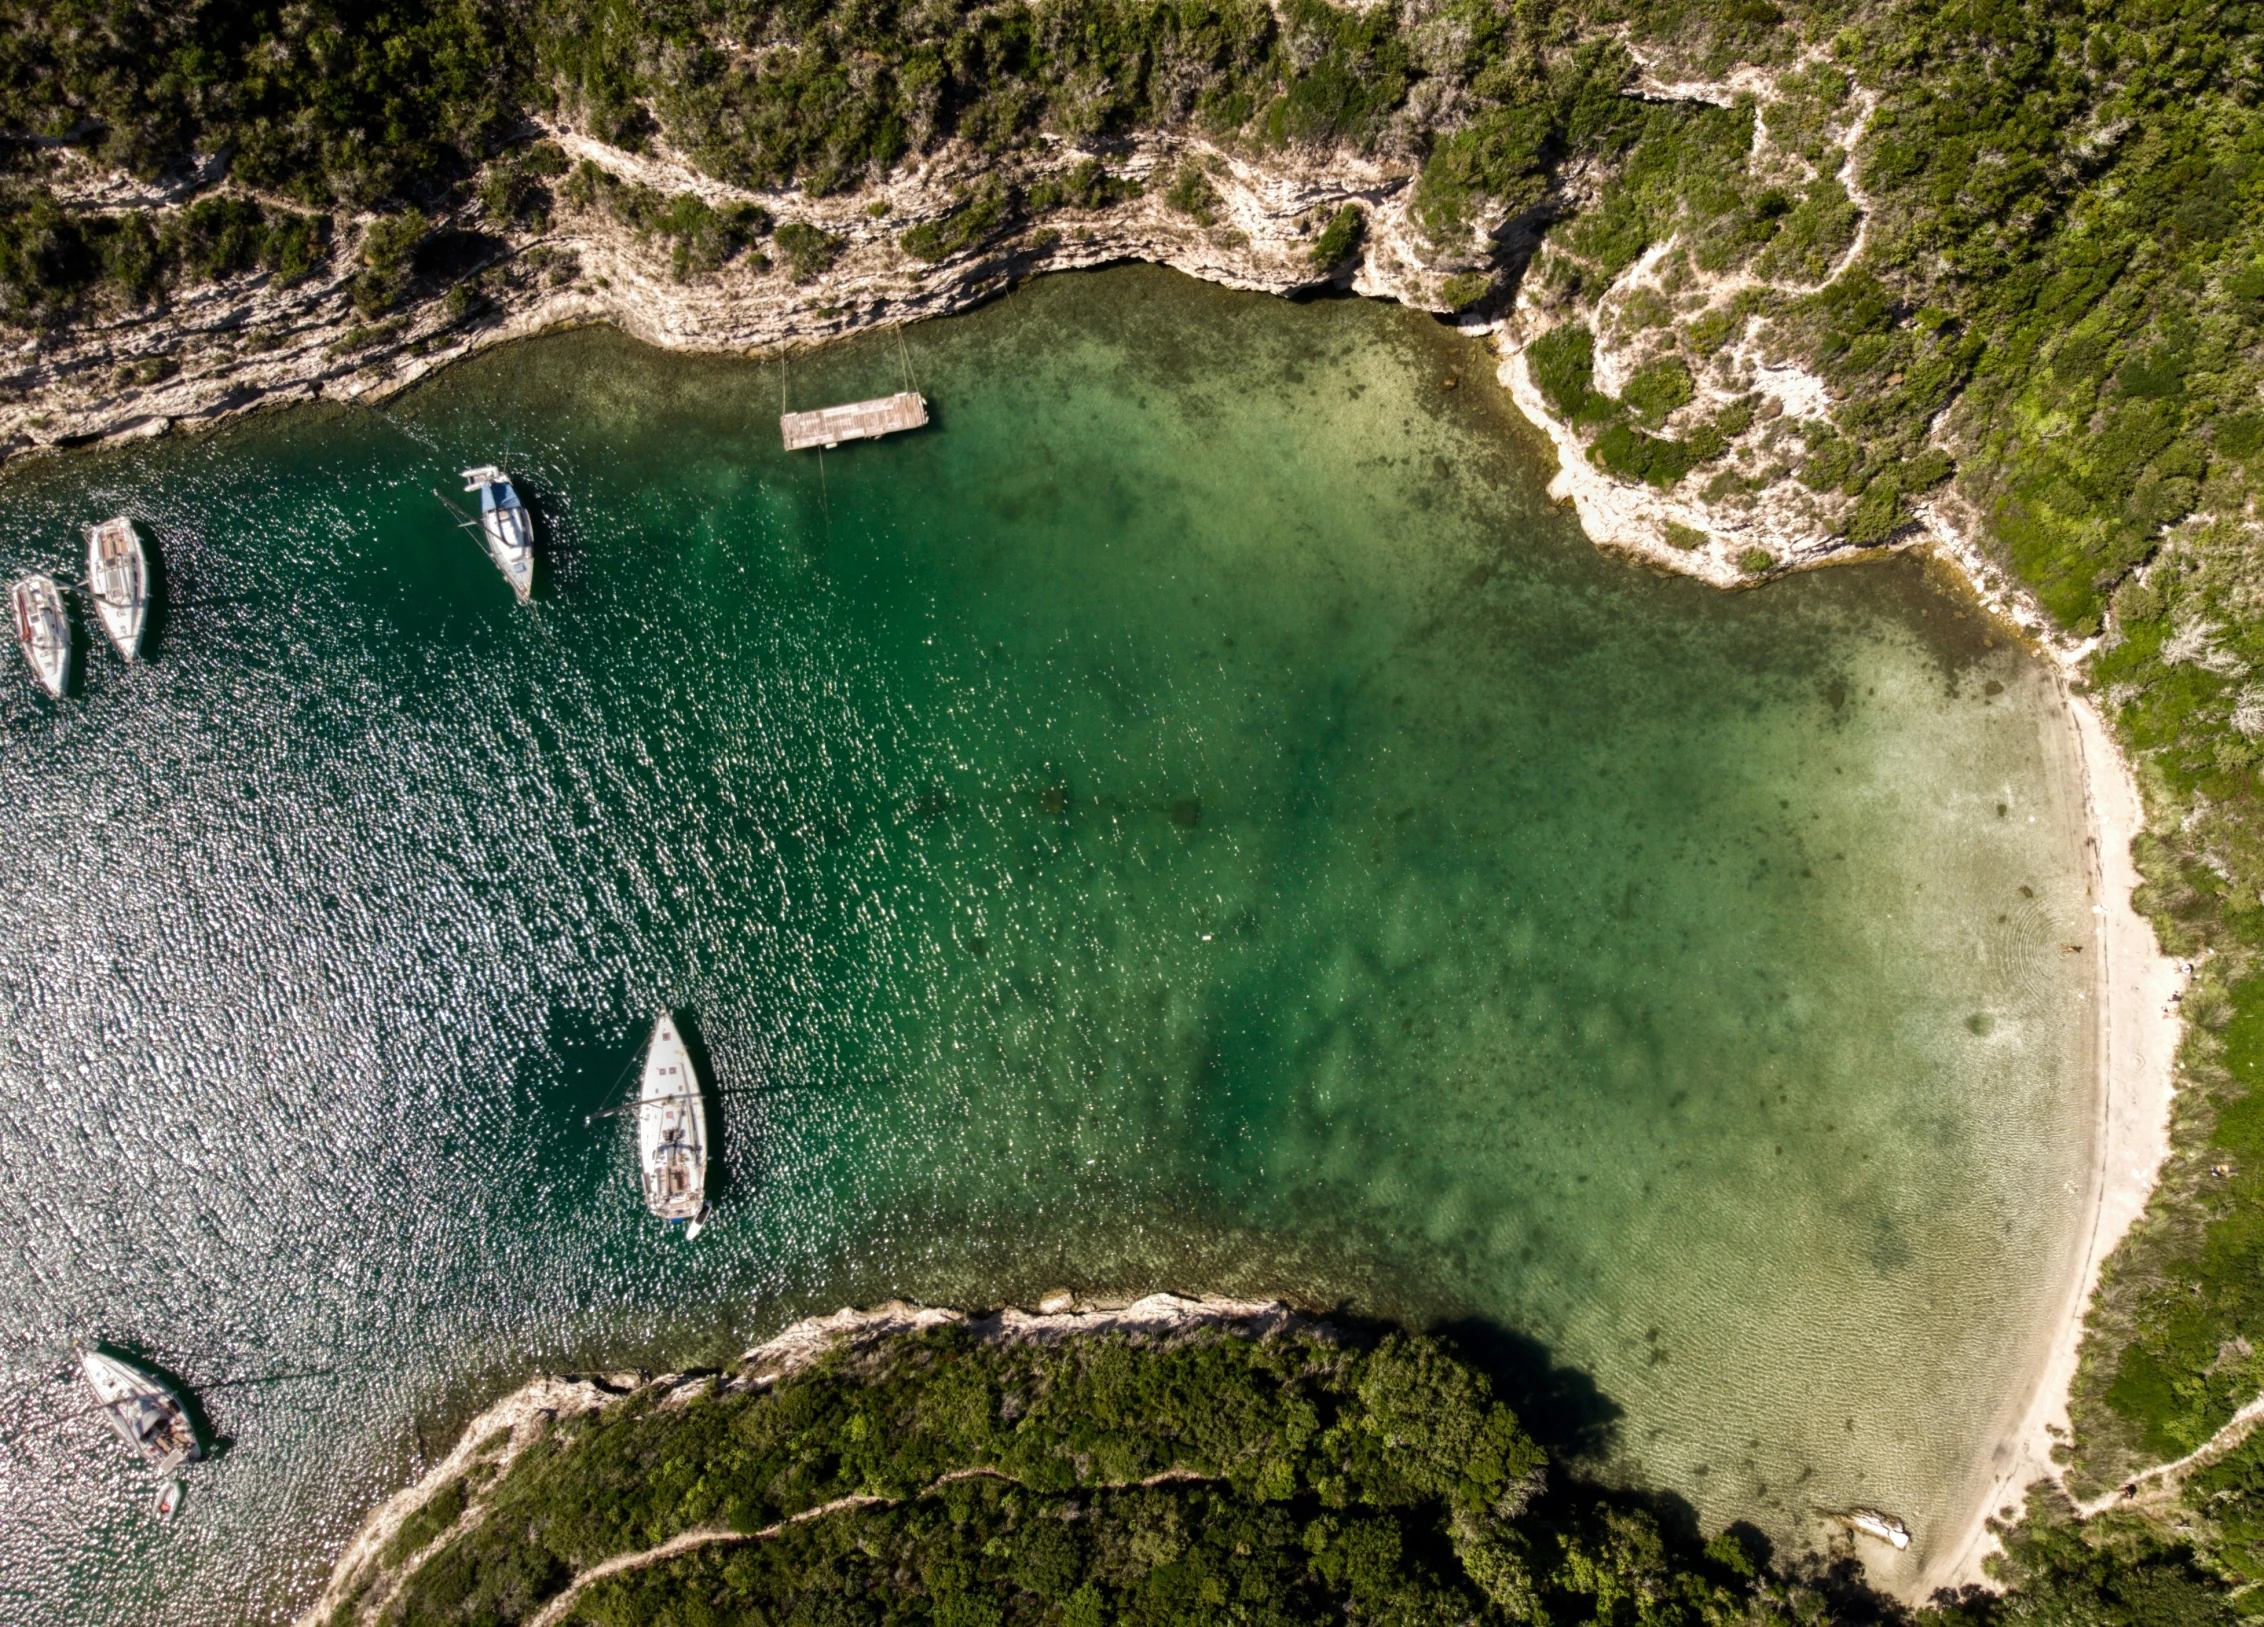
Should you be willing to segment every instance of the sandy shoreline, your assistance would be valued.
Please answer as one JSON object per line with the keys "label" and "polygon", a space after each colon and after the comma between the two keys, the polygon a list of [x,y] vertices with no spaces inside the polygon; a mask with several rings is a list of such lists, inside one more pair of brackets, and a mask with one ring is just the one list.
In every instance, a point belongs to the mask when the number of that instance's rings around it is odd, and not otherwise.
{"label": "sandy shoreline", "polygon": [[2177,964],[2160,952],[2151,927],[2131,905],[2138,878],[2130,847],[2145,821],[2136,781],[2090,698],[2063,687],[2080,763],[2088,826],[2098,972],[2093,992],[2097,1090],[2096,1117],[2079,1268],[2067,1283],[2051,1336],[2017,1386],[2027,1396],[2014,1425],[1987,1446],[1993,1471],[1989,1487],[1964,1526],[1939,1545],[1913,1593],[1920,1600],[1936,1588],[1988,1582],[1981,1563],[1998,1545],[1986,1522],[2018,1513],[2029,1485],[2061,1474],[2052,1450],[2069,1436],[2069,1398],[2091,1303],[2105,1262],[2144,1210],[2168,1150],[2174,1055],[2182,1028],[2171,1002],[2184,983]]}
{"label": "sandy shoreline", "polygon": [[[2168,1151],[2175,1055],[2183,1027],[2173,1003],[2185,979],[2131,903],[2139,880],[2130,844],[2145,827],[2144,808],[2132,769],[2082,684],[2082,664],[2095,645],[2060,637],[2041,608],[1973,540],[1979,516],[1947,490],[1918,505],[1919,533],[1895,549],[1921,548],[1948,564],[1979,605],[2054,666],[2068,713],[2085,807],[2098,972],[2093,993],[2096,1121],[2083,1217],[2084,1237],[2048,1339],[2015,1384],[2014,1424],[1983,1447],[1992,1469],[1988,1492],[1956,1531],[1938,1544],[1909,1596],[1920,1603],[1937,1588],[1989,1582],[1981,1564],[1998,1546],[1986,1522],[2019,1511],[2029,1485],[2061,1476],[2053,1448],[2067,1439],[2070,1396],[2090,1306],[2105,1262],[2146,1207]],[[1693,499],[1614,479],[1593,465],[1576,429],[1554,417],[1530,372],[1515,320],[1489,325],[1501,357],[1497,377],[1523,414],[1550,438],[1560,462],[1549,495],[1573,506],[1590,541],[1600,549],[1725,589],[1755,585],[1735,561],[1740,548],[1765,545],[1783,570],[1843,563],[1888,550],[1862,550],[1807,532],[1764,509],[1726,525]],[[1670,522],[1706,532],[1705,544],[1687,551],[1666,542]]]}

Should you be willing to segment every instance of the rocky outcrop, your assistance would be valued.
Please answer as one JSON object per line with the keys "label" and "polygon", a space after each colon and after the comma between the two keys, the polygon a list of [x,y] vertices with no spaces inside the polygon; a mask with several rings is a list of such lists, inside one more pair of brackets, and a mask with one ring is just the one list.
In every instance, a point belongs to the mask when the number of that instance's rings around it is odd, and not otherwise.
{"label": "rocky outcrop", "polygon": [[[842,244],[832,265],[802,280],[750,253],[709,272],[677,276],[664,243],[625,226],[602,206],[560,208],[542,233],[498,230],[473,213],[444,224],[474,248],[477,298],[428,299],[384,320],[357,316],[349,292],[357,266],[348,243],[315,275],[284,288],[262,273],[191,289],[159,309],[27,338],[15,346],[0,377],[0,456],[200,426],[261,406],[315,398],[375,401],[472,352],[558,326],[608,322],[657,347],[757,354],[965,309],[1028,275],[1133,260],[1157,262],[1223,285],[1280,293],[1324,282],[1312,244],[1335,211],[1352,202],[1367,211],[1366,249],[1350,282],[1358,291],[1440,309],[1444,274],[1406,217],[1413,168],[1354,156],[1250,158],[1174,135],[1152,135],[1106,157],[1109,175],[1142,184],[1141,196],[1100,209],[1059,208],[931,265],[901,247],[905,231],[947,218],[996,166],[980,154],[953,149],[863,191],[820,199],[728,187],[664,152],[627,153],[561,127],[547,132],[574,162],[588,161],[618,181],[720,205],[744,203],[826,232]],[[83,177],[72,198],[79,208],[144,207],[166,199],[123,195],[117,178]],[[1198,219],[1166,200],[1171,181],[1194,165],[1209,192]],[[1026,185],[1065,174],[1089,155],[1061,146],[1022,166]]]}

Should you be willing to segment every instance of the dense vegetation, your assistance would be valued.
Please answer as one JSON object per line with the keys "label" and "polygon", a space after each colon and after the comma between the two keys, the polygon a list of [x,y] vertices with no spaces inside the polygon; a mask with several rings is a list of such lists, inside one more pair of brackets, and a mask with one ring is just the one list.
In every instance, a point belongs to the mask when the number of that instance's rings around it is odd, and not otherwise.
{"label": "dense vegetation", "polygon": [[[626,148],[662,140],[720,180],[835,194],[959,141],[993,160],[949,214],[898,234],[911,258],[937,262],[1037,226],[1051,210],[1107,208],[1135,190],[1105,167],[1119,137],[1169,125],[1231,150],[1356,149],[1417,166],[1412,204],[1443,304],[1481,301],[1516,274],[1567,320],[1531,353],[1537,383],[1609,472],[1724,503],[1798,495],[1854,542],[1890,541],[1953,485],[1990,546],[2067,630],[2103,636],[2091,672],[2149,795],[2142,902],[2172,949],[2197,958],[2176,1157],[2157,1206],[2110,1273],[2077,1394],[2073,1485],[2091,1490],[2209,1439],[2264,1380],[2264,617],[2257,485],[2264,477],[2264,13],[2237,0],[1391,0],[1361,9],[1312,0],[538,0],[0,0],[0,322],[52,331],[221,278],[349,273],[357,347],[476,259],[451,221],[538,228],[557,209],[598,211],[664,247],[680,278],[735,264],[815,277],[844,245],[811,223],[621,184],[530,140],[529,113],[561,114]],[[2258,1564],[2245,1456],[2187,1489],[2195,1566],[2245,1582]],[[1833,395],[1820,416],[1706,388],[1710,369],[1739,348],[1813,372]],[[181,191],[164,207],[87,204],[57,155],[67,149]],[[1711,105],[1634,98],[1638,52],[1662,81],[1761,68],[1760,89]],[[1216,230],[1218,179],[1192,161],[1152,182],[1166,205]],[[1316,277],[1357,255],[1367,220],[1341,212],[1311,245]],[[1607,392],[1596,374],[1598,336],[1636,344],[1642,362]],[[1090,149],[1073,171],[1031,166],[1047,137]],[[2057,1525],[2020,1563],[2038,1574],[2072,1555]],[[2131,1557],[2136,1539],[2095,1521],[2093,1553]]]}
{"label": "dense vegetation", "polygon": [[[1479,1371],[1430,1338],[1348,1339],[1307,1329],[1258,1339],[1213,1331],[1166,1343],[1101,1336],[1046,1347],[980,1344],[959,1326],[834,1355],[768,1389],[641,1395],[561,1426],[507,1468],[454,1481],[394,1539],[389,1565],[425,1550],[398,1593],[365,1595],[377,1619],[403,1627],[524,1622],[591,1565],[693,1532],[734,1533],[590,1584],[564,1618],[598,1627],[728,1627],[789,1622],[983,1627],[1174,1623],[1585,1623],[1677,1627],[1873,1621],[1896,1613],[1841,1567],[1772,1570],[1764,1538],[1740,1527],[1705,1540],[1685,1517],[1557,1476]],[[1929,1626],[2201,1627],[2235,1619],[2222,1586],[2183,1548],[2134,1527],[2095,1548],[2063,1520],[2039,1518],[2014,1541],[2012,1596],[1975,1595],[1923,1613]],[[447,1537],[470,1497],[477,1520]]]}

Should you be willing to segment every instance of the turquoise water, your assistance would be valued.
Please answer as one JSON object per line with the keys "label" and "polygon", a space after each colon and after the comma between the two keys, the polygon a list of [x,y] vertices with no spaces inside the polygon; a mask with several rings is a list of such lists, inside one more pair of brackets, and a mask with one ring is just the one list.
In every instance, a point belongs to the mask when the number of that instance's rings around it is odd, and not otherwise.
{"label": "turquoise water", "polygon": [[[1929,1533],[1964,1511],[2070,1260],[2094,1100],[2086,1081],[2087,897],[2067,730],[2047,678],[1905,562],[1724,595],[1600,558],[1540,492],[1546,469],[1475,345],[1413,313],[1355,301],[1298,307],[1133,269],[1040,282],[976,315],[778,365],[662,356],[603,331],[552,337],[461,366],[385,409],[316,408],[14,473],[0,489],[0,567],[69,569],[78,521],[126,508],[161,541],[171,599],[140,670],[88,651],[81,691],[59,707],[0,681],[0,1222],[0,1342],[13,1409],[0,1459],[0,1618],[193,1624],[277,1619],[310,1597],[345,1535],[475,1408],[540,1368],[717,1359],[806,1312],[885,1297],[1027,1303],[1048,1288],[1257,1292],[1461,1328],[1504,1361],[1504,1382],[1591,1465],[1802,1541],[1815,1506],[1877,1501]],[[664,1004],[684,1013],[723,1089],[717,1224],[690,1246],[643,1215],[621,1121],[591,1125]],[[174,1526],[147,1516],[148,1481],[52,1377],[58,1348],[91,1333],[143,1350],[199,1386],[228,1450],[198,1471]],[[431,493],[501,455],[540,516],[546,575],[525,611]],[[930,431],[817,457],[777,451],[777,410],[898,388],[907,359],[938,408]]]}

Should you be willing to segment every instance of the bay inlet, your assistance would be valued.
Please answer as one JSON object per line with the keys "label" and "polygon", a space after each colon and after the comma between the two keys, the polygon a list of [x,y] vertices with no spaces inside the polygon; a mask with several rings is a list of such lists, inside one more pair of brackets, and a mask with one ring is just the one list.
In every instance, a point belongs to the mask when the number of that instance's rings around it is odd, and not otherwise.
{"label": "bay inlet", "polygon": [[[0,1349],[24,1411],[0,1473],[0,1616],[196,1624],[278,1619],[310,1598],[362,1513],[447,1447],[451,1425],[541,1369],[719,1360],[804,1314],[895,1295],[960,1305],[1171,1290],[1271,1296],[1452,1329],[1494,1364],[1547,1444],[1797,1547],[1824,1506],[1879,1505],[1911,1524],[1910,1575],[1970,1508],[2075,1264],[2093,1122],[2082,786],[2053,676],[1909,560],[1724,594],[1601,559],[1545,495],[1547,448],[1494,388],[1484,350],[1415,312],[1353,300],[1294,305],[1131,268],[1050,280],[909,337],[929,427],[815,456],[780,448],[776,363],[662,355],[596,329],[492,351],[380,409],[319,406],[13,471],[0,486],[0,565],[61,570],[84,518],[133,513],[163,559],[142,665],[90,657],[69,700],[0,690],[0,1216],[23,1244],[0,1260]],[[718,1088],[712,1225],[691,1245],[651,1224],[605,1103],[660,1007],[680,1012]],[[151,1520],[139,1471],[52,1377],[55,1350],[109,1337],[202,1387],[224,1442],[170,1526]],[[538,516],[542,588],[525,608],[431,495],[436,480],[500,460]],[[893,337],[796,360],[796,407],[901,389]]]}

